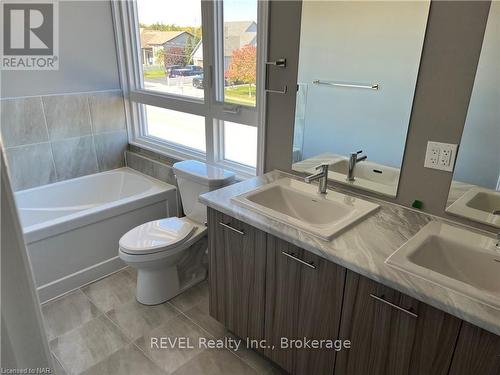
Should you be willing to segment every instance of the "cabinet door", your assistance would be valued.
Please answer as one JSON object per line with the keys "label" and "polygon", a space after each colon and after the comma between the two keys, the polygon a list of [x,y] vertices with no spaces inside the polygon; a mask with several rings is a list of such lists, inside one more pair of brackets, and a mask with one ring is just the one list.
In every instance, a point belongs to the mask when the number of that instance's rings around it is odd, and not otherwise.
{"label": "cabinet door", "polygon": [[459,337],[453,358],[452,364],[449,375],[467,375],[471,374],[492,375],[500,375],[500,336],[495,335],[463,321]]}
{"label": "cabinet door", "polygon": [[[299,308],[297,332],[297,337],[302,338],[336,340],[339,335],[340,322],[345,279],[346,269],[311,253],[304,251],[303,259],[308,263],[312,264],[317,268],[302,267],[301,275]],[[296,354],[294,374],[329,374],[333,374],[336,352],[333,348],[323,348],[319,349],[298,349]]]}
{"label": "cabinet door", "polygon": [[390,375],[419,374],[424,375],[447,374],[460,328],[460,320],[441,311],[348,270],[345,290],[340,332],[340,338],[351,340],[351,349],[342,351],[337,354],[335,369],[335,375]]}
{"label": "cabinet door", "polygon": [[284,252],[299,257],[303,256],[303,251],[289,243],[268,234],[267,251],[266,280],[265,336],[266,342],[269,347],[264,351],[265,355],[287,371],[292,373],[294,365],[294,351],[285,348],[281,349],[281,338],[297,339],[296,330],[298,323],[299,291],[301,264],[282,254]]}
{"label": "cabinet door", "polygon": [[332,374],[334,367],[335,353],[333,349],[320,348],[314,349],[306,348],[302,349],[282,347],[282,338],[288,345],[292,339],[302,339],[315,340],[328,339],[335,340],[338,336],[342,299],[345,277],[345,269],[277,238],[272,236],[268,235],[268,248],[266,286],[266,325],[265,330],[267,343],[273,345],[274,349],[267,349],[265,354],[287,371],[296,374]]}
{"label": "cabinet door", "polygon": [[208,209],[209,245],[209,257],[210,315],[220,322],[230,331],[242,338],[262,339],[264,334],[264,309],[265,277],[266,233],[258,230],[251,226],[212,209]]}

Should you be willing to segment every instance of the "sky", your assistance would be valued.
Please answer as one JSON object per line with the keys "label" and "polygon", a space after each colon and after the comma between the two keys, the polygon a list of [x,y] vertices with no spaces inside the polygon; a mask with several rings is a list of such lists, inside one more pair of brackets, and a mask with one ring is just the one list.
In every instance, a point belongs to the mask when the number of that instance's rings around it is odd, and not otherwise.
{"label": "sky", "polygon": [[[179,26],[201,26],[201,11],[200,0],[137,0],[137,3],[140,23],[149,24],[157,22],[168,24],[175,24]],[[245,21],[252,20],[256,21],[257,15],[257,0],[224,0],[224,17],[225,21]]]}

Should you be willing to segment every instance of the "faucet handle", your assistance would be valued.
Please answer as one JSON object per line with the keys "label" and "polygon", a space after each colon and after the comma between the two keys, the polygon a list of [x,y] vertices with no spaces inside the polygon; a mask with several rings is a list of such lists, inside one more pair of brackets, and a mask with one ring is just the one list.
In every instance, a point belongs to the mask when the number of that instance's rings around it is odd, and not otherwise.
{"label": "faucet handle", "polygon": [[323,162],[314,168],[317,170],[321,170],[320,169],[324,171],[327,171],[329,167],[329,163],[327,162]]}

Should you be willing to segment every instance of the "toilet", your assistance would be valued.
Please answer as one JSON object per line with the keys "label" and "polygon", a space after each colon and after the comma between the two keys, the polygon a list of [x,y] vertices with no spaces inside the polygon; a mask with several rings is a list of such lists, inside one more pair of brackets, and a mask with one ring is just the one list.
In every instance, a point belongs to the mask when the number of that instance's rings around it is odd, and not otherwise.
{"label": "toilet", "polygon": [[147,305],[154,305],[162,303],[174,297],[185,290],[205,279],[207,274],[207,266],[202,262],[207,249],[206,207],[198,201],[199,195],[209,191],[215,190],[234,182],[235,176],[232,172],[197,161],[188,160],[173,164],[173,168],[176,178],[183,207],[186,216],[181,218],[173,217],[152,221],[136,227],[122,236],[119,242],[119,257],[128,265],[137,270],[137,284],[136,297],[138,302]]}

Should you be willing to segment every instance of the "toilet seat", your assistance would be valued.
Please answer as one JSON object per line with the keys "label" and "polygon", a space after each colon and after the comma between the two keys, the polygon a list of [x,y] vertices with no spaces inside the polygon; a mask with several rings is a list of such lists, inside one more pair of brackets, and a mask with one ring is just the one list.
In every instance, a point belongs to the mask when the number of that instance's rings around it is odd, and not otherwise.
{"label": "toilet seat", "polygon": [[157,253],[167,251],[174,248],[177,248],[191,237],[196,228],[194,224],[182,218],[173,217],[165,219],[157,220],[146,223],[134,228],[121,237],[119,245],[121,251],[127,254],[136,255],[143,255]]}

